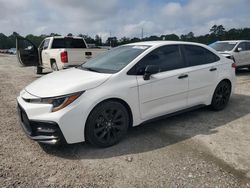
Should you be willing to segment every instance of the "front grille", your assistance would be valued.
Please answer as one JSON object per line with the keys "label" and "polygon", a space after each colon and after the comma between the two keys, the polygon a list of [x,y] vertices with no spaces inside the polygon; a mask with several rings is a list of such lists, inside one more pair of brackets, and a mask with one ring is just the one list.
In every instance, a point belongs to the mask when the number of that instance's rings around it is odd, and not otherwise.
{"label": "front grille", "polygon": [[18,113],[20,118],[21,124],[24,130],[27,134],[31,136],[32,134],[32,129],[30,125],[30,123],[28,117],[26,113],[20,106],[19,104],[18,107]]}

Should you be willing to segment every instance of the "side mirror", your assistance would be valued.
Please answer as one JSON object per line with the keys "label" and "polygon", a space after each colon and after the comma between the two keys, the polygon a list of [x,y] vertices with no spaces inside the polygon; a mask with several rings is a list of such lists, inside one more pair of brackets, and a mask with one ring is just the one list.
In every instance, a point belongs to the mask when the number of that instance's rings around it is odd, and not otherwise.
{"label": "side mirror", "polygon": [[240,52],[242,51],[242,48],[236,48],[238,49],[235,51]]}
{"label": "side mirror", "polygon": [[151,75],[158,73],[160,71],[160,67],[157,65],[148,65],[145,69],[143,77],[144,80],[149,80]]}

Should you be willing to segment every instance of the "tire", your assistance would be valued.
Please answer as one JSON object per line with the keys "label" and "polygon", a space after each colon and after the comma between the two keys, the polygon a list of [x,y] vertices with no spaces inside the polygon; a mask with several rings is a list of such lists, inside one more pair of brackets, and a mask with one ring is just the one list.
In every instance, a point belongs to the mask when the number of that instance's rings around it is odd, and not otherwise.
{"label": "tire", "polygon": [[116,101],[108,101],[101,103],[94,108],[90,114],[87,120],[85,130],[85,137],[87,142],[95,146],[100,147],[108,147],[114,145],[120,141],[126,134],[129,126],[129,115],[127,110],[125,106],[120,103]]}
{"label": "tire", "polygon": [[52,62],[51,65],[51,69],[54,71],[58,71],[59,70],[57,66],[56,62]]}
{"label": "tire", "polygon": [[213,110],[217,111],[222,110],[227,106],[231,93],[231,85],[229,81],[224,81],[226,80],[222,81],[217,85],[217,86],[213,95],[212,102],[210,106],[211,106],[212,110]]}
{"label": "tire", "polygon": [[42,74],[43,68],[39,66],[37,66],[36,73],[37,74]]}

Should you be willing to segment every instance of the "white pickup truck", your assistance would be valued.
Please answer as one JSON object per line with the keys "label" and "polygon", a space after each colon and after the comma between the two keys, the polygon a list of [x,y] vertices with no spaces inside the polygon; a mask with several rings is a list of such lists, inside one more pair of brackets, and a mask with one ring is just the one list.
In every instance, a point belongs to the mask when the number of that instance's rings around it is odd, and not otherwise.
{"label": "white pickup truck", "polygon": [[44,39],[37,48],[32,42],[27,39],[21,37],[17,37],[16,43],[17,49],[17,58],[19,62],[22,66],[37,66],[37,74],[41,74],[44,68],[49,69],[56,71],[67,68],[76,66],[86,62],[89,59],[96,56],[101,53],[105,52],[108,49],[94,48],[88,48],[88,47],[84,39],[80,37],[70,37],[57,36],[53,37],[49,37]]}

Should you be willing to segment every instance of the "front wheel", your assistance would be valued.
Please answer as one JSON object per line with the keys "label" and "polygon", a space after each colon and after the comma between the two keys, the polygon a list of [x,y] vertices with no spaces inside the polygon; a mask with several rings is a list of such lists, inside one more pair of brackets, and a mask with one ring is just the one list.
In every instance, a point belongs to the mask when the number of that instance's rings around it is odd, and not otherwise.
{"label": "front wheel", "polygon": [[86,141],[90,142],[93,145],[100,147],[108,147],[113,145],[119,142],[125,135],[127,131],[129,124],[129,115],[127,110],[125,106],[120,103],[116,101],[108,101],[100,104],[93,109],[88,118],[87,121],[85,129],[85,135]]}
{"label": "front wheel", "polygon": [[221,81],[217,86],[213,95],[211,106],[212,109],[218,111],[223,109],[227,106],[231,93],[231,86],[230,82],[226,81]]}

